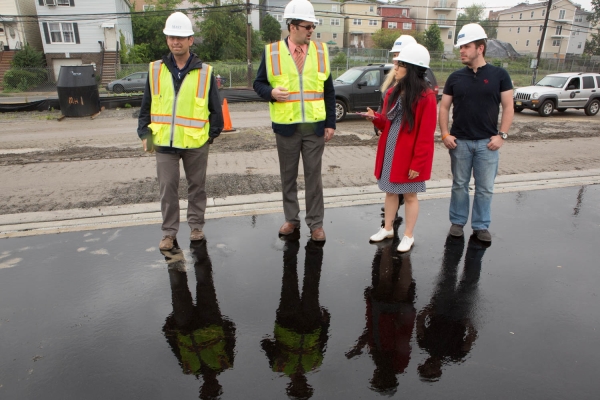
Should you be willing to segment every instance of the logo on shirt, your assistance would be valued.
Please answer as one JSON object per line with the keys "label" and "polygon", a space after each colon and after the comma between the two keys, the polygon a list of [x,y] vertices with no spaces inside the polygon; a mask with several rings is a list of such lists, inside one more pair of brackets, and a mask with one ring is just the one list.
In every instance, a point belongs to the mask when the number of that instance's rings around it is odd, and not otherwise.
{"label": "logo on shirt", "polygon": [[488,84],[489,83],[488,79],[484,79],[484,84]]}

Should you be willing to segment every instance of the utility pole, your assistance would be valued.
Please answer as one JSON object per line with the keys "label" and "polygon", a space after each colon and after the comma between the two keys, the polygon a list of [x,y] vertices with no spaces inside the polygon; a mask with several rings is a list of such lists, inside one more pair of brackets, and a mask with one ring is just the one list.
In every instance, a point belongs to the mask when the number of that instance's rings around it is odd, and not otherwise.
{"label": "utility pole", "polygon": [[251,23],[251,9],[250,0],[246,0],[247,12],[247,85],[250,89],[252,86],[252,79],[253,75],[251,47],[252,28]]}
{"label": "utility pole", "polygon": [[552,0],[548,0],[548,3],[546,11],[545,19],[543,27],[542,34],[540,42],[538,49],[537,57],[535,67],[533,70],[532,81],[531,85],[535,85],[537,77],[537,73],[541,55],[541,52],[544,44],[547,27],[552,3]]}

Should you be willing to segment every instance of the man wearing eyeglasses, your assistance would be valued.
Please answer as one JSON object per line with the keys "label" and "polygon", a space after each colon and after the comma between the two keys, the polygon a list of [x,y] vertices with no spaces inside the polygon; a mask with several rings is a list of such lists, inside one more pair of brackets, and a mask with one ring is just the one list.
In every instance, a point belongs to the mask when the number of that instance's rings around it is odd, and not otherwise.
{"label": "man wearing eyeglasses", "polygon": [[316,27],[317,21],[312,4],[306,0],[292,0],[284,10],[289,36],[284,40],[266,45],[253,87],[258,95],[270,102],[270,113],[273,130],[276,136],[281,178],[285,221],[279,231],[280,236],[288,237],[298,230],[300,226],[297,180],[300,155],[303,161],[305,188],[306,215],[305,220],[311,232],[311,240],[325,242],[325,233],[322,226],[324,215],[323,186],[321,173],[322,157],[325,143],[333,137],[336,126],[335,119],[335,93],[330,70],[328,50],[324,44],[312,42],[311,37]]}

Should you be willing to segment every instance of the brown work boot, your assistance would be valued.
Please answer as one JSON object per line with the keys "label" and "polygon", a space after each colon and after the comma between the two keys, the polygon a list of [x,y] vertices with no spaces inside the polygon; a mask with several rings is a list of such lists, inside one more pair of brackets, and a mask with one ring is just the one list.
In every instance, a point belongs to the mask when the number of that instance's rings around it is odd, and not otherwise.
{"label": "brown work boot", "polygon": [[162,250],[169,250],[173,249],[174,246],[175,236],[169,235],[164,235],[161,241],[160,240],[159,249]]}
{"label": "brown work boot", "polygon": [[200,241],[204,239],[205,237],[203,231],[197,228],[194,228],[191,232],[190,237],[190,241]]}
{"label": "brown work boot", "polygon": [[298,227],[292,223],[286,221],[281,227],[279,231],[279,234],[282,235],[289,235],[293,233]]}
{"label": "brown work boot", "polygon": [[314,241],[320,242],[324,242],[326,239],[325,233],[323,228],[321,227],[319,228],[317,228],[311,231],[311,239]]}

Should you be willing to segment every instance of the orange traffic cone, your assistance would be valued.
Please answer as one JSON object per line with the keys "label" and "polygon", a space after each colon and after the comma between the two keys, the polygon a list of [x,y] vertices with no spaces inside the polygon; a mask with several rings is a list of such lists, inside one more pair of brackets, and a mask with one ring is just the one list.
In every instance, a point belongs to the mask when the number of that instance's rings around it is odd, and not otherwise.
{"label": "orange traffic cone", "polygon": [[231,120],[228,107],[227,99],[225,98],[223,102],[222,109],[223,116],[224,122],[224,127],[223,132],[230,132],[235,131],[232,126]]}

